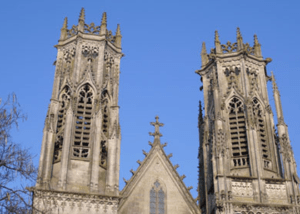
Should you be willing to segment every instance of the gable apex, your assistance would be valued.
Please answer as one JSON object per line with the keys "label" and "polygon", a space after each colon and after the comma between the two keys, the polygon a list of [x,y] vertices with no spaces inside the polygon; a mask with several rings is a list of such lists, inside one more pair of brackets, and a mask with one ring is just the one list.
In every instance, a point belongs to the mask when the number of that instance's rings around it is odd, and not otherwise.
{"label": "gable apex", "polygon": [[[122,209],[126,214],[126,207],[130,206],[131,200],[140,194],[145,196],[139,199],[142,200],[140,203],[146,205],[140,206],[146,209],[150,208],[147,205],[149,199],[150,189],[157,181],[163,185],[165,193],[167,198],[175,194],[180,198],[182,205],[192,213],[200,213],[196,203],[189,190],[192,188],[187,188],[183,181],[185,175],[180,176],[176,169],[177,167],[172,164],[169,158],[173,155],[171,154],[167,156],[163,148],[167,144],[158,143],[159,138],[157,138],[158,134],[155,137],[156,143],[151,143],[152,148],[150,150],[145,156],[144,160],[140,164],[136,171],[131,170],[133,176],[127,181],[126,185],[120,193],[124,198],[121,200],[119,209],[123,214]],[[171,200],[166,203],[174,203],[174,200]],[[158,127],[158,119],[156,124]],[[170,206],[168,209],[172,209]],[[143,213],[142,211],[139,212]]]}

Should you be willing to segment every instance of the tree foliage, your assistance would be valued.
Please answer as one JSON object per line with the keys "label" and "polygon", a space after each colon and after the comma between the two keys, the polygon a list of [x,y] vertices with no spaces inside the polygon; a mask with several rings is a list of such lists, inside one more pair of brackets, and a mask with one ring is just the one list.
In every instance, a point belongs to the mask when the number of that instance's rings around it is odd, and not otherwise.
{"label": "tree foliage", "polygon": [[13,142],[11,134],[13,128],[18,128],[18,122],[26,120],[26,115],[22,113],[19,103],[17,101],[15,94],[12,94],[4,101],[0,98],[0,209],[0,213],[31,213],[31,192],[24,186],[32,184],[36,177],[36,173],[37,171],[32,162],[32,157],[28,149],[24,149],[19,145]]}

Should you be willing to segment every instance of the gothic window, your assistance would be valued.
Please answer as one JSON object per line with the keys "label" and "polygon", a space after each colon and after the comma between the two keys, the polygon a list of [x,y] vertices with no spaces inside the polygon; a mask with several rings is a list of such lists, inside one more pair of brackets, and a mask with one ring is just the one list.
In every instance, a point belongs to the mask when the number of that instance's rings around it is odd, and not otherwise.
{"label": "gothic window", "polygon": [[63,143],[63,132],[65,124],[66,114],[66,112],[70,102],[70,96],[71,92],[69,87],[67,86],[65,86],[62,91],[59,98],[60,105],[59,107],[57,125],[56,132],[57,134],[55,143],[54,148],[54,162],[58,162],[61,160],[61,156]]}
{"label": "gothic window", "polygon": [[153,186],[151,190],[150,191],[150,214],[165,214],[165,194],[161,185],[158,181],[156,181]]}
{"label": "gothic window", "polygon": [[233,164],[234,167],[244,167],[249,165],[248,148],[246,131],[245,116],[243,103],[238,99],[239,98],[233,97],[229,103],[229,116],[230,132],[232,148]]}
{"label": "gothic window", "polygon": [[269,156],[269,152],[266,134],[266,131],[262,113],[261,105],[257,98],[254,98],[253,101],[253,113],[256,118],[257,122],[257,129],[261,146],[262,156],[264,160],[264,166],[265,168],[269,168],[270,166]]}
{"label": "gothic window", "polygon": [[67,85],[62,91],[60,95],[60,100],[59,98],[60,105],[58,113],[57,131],[57,133],[59,132],[61,128],[65,125],[66,113],[68,105],[70,101],[70,89]]}
{"label": "gothic window", "polygon": [[90,146],[90,142],[91,120],[92,115],[93,97],[93,92],[91,86],[88,84],[84,84],[79,91],[77,102],[76,111],[75,115],[76,117],[74,126],[75,130],[73,148],[73,155],[74,157],[83,158],[88,158],[89,156]]}

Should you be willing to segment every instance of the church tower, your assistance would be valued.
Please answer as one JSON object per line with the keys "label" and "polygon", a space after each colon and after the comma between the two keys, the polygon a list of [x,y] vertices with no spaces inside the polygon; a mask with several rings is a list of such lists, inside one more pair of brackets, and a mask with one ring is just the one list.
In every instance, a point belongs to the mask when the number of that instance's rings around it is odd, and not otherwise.
{"label": "church tower", "polygon": [[[259,42],[255,34],[254,39],[254,47],[244,42],[238,27],[237,32],[237,42],[221,44],[217,30],[215,34],[215,47],[207,54],[204,42],[201,53],[202,61],[202,68],[195,72],[200,75],[203,86],[205,117],[202,116],[202,109],[200,105],[199,122],[200,146],[199,151],[199,205],[202,213],[251,214],[300,213],[300,204],[299,179],[297,175],[295,161],[289,138],[287,126],[284,121],[279,92],[274,77],[267,74],[266,65],[271,62],[270,58],[263,59]],[[273,88],[278,124],[274,127],[273,113],[270,107],[266,83],[271,80],[273,81]]]}
{"label": "church tower", "polygon": [[66,17],[64,21],[59,41],[57,45],[57,57],[52,96],[46,117],[36,187],[34,194],[34,207],[41,211],[52,213],[106,213],[113,214],[117,213],[119,201],[119,183],[120,141],[119,108],[118,103],[120,64],[120,60],[122,56],[120,26],[118,25],[115,35],[107,29],[107,22],[106,13],[103,14],[100,25],[85,23],[85,12],[82,8],[79,18],[78,24],[68,28]]}

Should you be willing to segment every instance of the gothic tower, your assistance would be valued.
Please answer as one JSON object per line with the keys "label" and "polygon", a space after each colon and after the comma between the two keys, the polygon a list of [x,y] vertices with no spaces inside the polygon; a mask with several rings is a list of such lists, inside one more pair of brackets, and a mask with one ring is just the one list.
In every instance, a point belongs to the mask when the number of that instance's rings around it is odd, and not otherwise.
{"label": "gothic tower", "polygon": [[[300,213],[300,203],[299,180],[296,170],[296,165],[288,134],[287,126],[284,121],[279,92],[273,75],[268,77],[266,66],[272,60],[269,58],[263,59],[261,52],[261,47],[255,34],[254,39],[254,46],[244,43],[239,29],[237,29],[237,39],[235,43],[228,42],[224,44],[220,43],[218,32],[215,32],[215,48],[207,55],[205,43],[203,43],[201,55],[202,59],[202,66],[200,70],[196,71],[201,77],[203,84],[204,104],[205,116],[202,118],[202,110],[200,105],[199,124],[200,145],[199,152],[199,204],[202,214],[218,213],[234,214],[241,213],[257,214],[266,213],[270,214],[281,213]],[[273,81],[274,98],[276,107],[278,125],[274,126],[273,114],[269,102],[267,84],[269,80]]]}
{"label": "gothic tower", "polygon": [[86,25],[84,9],[81,9],[78,25],[68,29],[66,17],[64,21],[59,41],[56,47],[58,51],[52,95],[45,122],[36,188],[34,192],[34,207],[52,213],[81,213],[85,212],[94,213],[116,213],[119,201],[120,130],[119,119],[118,93],[119,89],[120,60],[123,55],[121,51],[121,39],[120,26],[118,25],[115,36],[107,28],[106,13],[103,13],[102,20],[99,26],[93,23]]}

